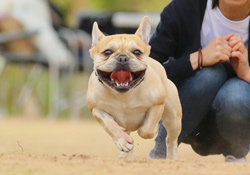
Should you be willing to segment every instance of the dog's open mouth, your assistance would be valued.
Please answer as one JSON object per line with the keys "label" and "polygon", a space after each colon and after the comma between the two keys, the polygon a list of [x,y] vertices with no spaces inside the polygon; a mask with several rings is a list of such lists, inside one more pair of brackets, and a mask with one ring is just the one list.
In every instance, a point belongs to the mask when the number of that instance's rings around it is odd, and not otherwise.
{"label": "dog's open mouth", "polygon": [[132,72],[124,70],[118,70],[111,72],[106,72],[99,70],[97,70],[98,78],[99,76],[100,80],[105,82],[111,87],[115,89],[120,92],[126,92],[133,87],[137,86],[143,80],[146,70],[147,69],[135,72]]}

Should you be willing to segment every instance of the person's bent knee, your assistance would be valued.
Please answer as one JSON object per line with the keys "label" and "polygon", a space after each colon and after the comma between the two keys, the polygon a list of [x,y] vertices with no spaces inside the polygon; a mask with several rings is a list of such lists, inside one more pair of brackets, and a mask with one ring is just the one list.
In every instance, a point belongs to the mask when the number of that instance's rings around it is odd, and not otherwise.
{"label": "person's bent knee", "polygon": [[233,137],[237,137],[233,139],[241,139],[241,137],[246,137],[250,138],[249,134],[247,134],[250,129],[250,84],[244,81],[237,78],[233,78],[228,80],[219,91],[215,99],[213,104],[213,108],[216,112],[216,120],[218,127],[218,129],[222,136],[229,140]]}
{"label": "person's bent knee", "polygon": [[222,64],[216,64],[216,65],[205,67],[202,69],[195,72],[195,75],[177,84],[177,88],[180,90],[184,88],[186,89],[187,88],[189,92],[193,92],[197,93],[206,91],[206,90],[210,91],[210,89],[216,89],[219,87],[226,81],[227,77],[227,72]]}

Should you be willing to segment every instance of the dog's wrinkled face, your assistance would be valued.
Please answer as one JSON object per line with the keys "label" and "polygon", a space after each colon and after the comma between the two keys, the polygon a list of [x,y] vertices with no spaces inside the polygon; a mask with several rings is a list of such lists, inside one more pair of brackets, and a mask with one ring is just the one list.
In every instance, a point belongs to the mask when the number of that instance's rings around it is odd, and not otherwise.
{"label": "dog's wrinkled face", "polygon": [[143,80],[147,67],[147,59],[149,55],[150,51],[150,47],[148,43],[150,31],[150,25],[148,17],[144,17],[141,22],[139,27],[137,31],[134,35],[122,34],[117,35],[105,36],[103,34],[99,29],[96,22],[93,26],[92,39],[92,47],[90,50],[91,57],[93,58],[94,64],[94,70],[99,79],[102,83],[110,88],[122,93],[126,92],[140,84]]}

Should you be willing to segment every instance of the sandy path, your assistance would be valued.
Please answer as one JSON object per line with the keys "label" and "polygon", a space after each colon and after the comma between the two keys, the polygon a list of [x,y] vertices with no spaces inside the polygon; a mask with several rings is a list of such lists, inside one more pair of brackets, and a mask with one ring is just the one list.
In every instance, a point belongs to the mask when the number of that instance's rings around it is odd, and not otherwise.
{"label": "sandy path", "polygon": [[[27,175],[31,174],[42,175],[95,175],[118,174],[123,175],[127,174],[132,175],[162,174],[177,175],[250,175],[250,163],[244,164],[240,164],[224,163],[224,159],[222,155],[203,157],[196,155],[189,146],[182,144],[179,149],[179,154],[180,160],[176,161],[164,160],[155,160],[149,159],[148,154],[154,143],[153,140],[144,140],[138,137],[136,133],[131,134],[134,138],[135,142],[134,158],[131,160],[124,160],[118,159],[119,151],[113,143],[111,139],[95,121],[80,121],[76,122],[66,121],[58,121],[17,119],[0,119],[0,175]],[[247,159],[250,160],[250,154]]]}

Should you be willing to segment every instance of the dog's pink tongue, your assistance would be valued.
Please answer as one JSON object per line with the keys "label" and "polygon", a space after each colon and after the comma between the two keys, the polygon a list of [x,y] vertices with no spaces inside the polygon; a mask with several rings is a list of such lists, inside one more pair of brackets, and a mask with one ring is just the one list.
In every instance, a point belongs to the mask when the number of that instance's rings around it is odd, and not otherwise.
{"label": "dog's pink tongue", "polygon": [[130,81],[131,77],[131,73],[128,71],[118,70],[120,71],[116,71],[112,72],[111,77],[111,79],[113,79],[118,83],[126,83]]}

